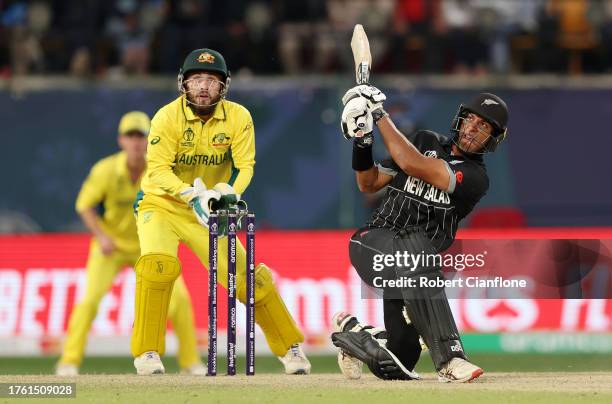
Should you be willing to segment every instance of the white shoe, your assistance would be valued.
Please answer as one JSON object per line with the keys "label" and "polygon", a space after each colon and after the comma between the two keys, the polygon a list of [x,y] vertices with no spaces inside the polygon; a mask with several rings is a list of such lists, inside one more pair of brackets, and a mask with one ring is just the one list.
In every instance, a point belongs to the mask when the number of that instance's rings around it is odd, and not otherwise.
{"label": "white shoe", "polygon": [[58,363],[55,370],[55,375],[60,376],[77,376],[79,373],[78,368],[76,365],[72,364],[62,363]]}
{"label": "white shoe", "polygon": [[278,358],[284,366],[286,374],[301,375],[305,375],[310,374],[311,369],[311,365],[309,361],[305,355],[302,349],[300,344],[293,344],[289,349],[286,354],[282,357],[279,356]]}
{"label": "white shoe", "polygon": [[161,360],[158,353],[154,351],[149,351],[142,354],[134,359],[134,365],[137,371],[137,375],[146,375],[163,374],[165,373],[165,369]]}
{"label": "white shoe", "polygon": [[461,358],[454,357],[438,372],[438,380],[441,382],[469,382],[479,377],[484,373],[481,368]]}
{"label": "white shoe", "polygon": [[180,372],[182,374],[192,375],[197,376],[205,376],[207,373],[207,368],[200,362],[199,362],[187,368],[182,368]]}
{"label": "white shoe", "polygon": [[[337,361],[341,371],[344,376],[349,379],[358,379],[362,376],[363,368],[363,362],[349,355],[339,348],[337,356]],[[353,316],[349,313],[343,312],[338,312],[332,317],[333,332],[355,331],[356,332],[361,330],[363,326],[357,322],[349,331],[344,329],[348,322],[353,319],[357,320],[355,316]]]}

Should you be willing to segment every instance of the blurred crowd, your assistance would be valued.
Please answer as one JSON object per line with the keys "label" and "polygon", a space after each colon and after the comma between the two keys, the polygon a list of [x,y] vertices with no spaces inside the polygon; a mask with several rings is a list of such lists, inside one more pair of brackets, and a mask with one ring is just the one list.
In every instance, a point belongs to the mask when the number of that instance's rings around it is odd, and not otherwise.
{"label": "blurred crowd", "polygon": [[349,46],[350,37],[354,23],[363,23],[370,40],[376,71],[391,73],[534,73],[547,72],[576,74],[612,71],[612,0],[252,0],[0,0],[0,76],[35,74],[71,74],[81,76],[175,74],[184,56],[193,48],[208,47],[221,50],[234,72],[264,74],[330,73],[349,70],[353,64]]}

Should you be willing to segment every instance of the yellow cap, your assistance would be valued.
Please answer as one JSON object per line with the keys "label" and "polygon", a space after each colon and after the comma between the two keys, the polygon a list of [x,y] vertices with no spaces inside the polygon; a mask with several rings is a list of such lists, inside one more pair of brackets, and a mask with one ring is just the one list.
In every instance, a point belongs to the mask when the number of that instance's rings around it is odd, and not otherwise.
{"label": "yellow cap", "polygon": [[119,125],[118,131],[120,135],[125,134],[132,131],[139,131],[147,136],[149,132],[151,124],[150,119],[146,113],[139,111],[132,111],[125,114],[121,119]]}

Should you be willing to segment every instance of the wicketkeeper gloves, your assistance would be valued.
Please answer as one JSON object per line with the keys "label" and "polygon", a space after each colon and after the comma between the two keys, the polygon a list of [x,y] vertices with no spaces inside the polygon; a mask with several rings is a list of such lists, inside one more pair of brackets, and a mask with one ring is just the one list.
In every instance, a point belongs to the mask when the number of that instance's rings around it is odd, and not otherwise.
{"label": "wicketkeeper gloves", "polygon": [[214,189],[210,190],[207,189],[201,178],[196,178],[194,181],[193,186],[186,188],[178,194],[192,209],[199,223],[207,228],[208,228],[208,220],[212,203],[220,200],[222,195],[219,191]]}

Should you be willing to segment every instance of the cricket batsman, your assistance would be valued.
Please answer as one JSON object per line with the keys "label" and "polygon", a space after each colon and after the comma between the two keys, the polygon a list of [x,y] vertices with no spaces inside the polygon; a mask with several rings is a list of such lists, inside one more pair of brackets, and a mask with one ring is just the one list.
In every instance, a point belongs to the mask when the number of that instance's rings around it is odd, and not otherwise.
{"label": "cricket batsman", "polygon": [[[196,49],[187,56],[178,74],[178,87],[180,96],[160,109],[153,118],[147,153],[147,169],[142,182],[142,198],[138,203],[138,216],[137,223],[141,254],[135,266],[136,275],[135,318],[131,346],[135,367],[139,375],[163,374],[165,370],[160,357],[165,351],[165,323],[174,283],[181,273],[181,265],[177,257],[178,243],[183,242],[196,254],[204,266],[208,262],[209,252],[208,216],[213,202],[221,203],[240,200],[252,179],[255,161],[255,141],[253,121],[249,111],[241,105],[225,99],[230,85],[230,73],[223,57],[219,52],[209,49]],[[309,374],[311,366],[301,348],[304,337],[282,300],[274,284],[271,270],[261,262],[255,269],[255,305],[256,319],[264,334],[271,350],[282,362],[287,374]],[[245,269],[246,251],[238,240],[237,253],[237,297],[244,304],[246,294]],[[227,260],[219,260],[218,277],[220,284],[227,288]],[[220,242],[218,256],[227,257],[227,243]]]}
{"label": "cricket batsman", "polygon": [[[363,325],[351,313],[337,313],[333,320],[335,331],[331,339],[339,349],[338,362],[343,373],[349,378],[360,378],[363,362],[378,378],[407,380],[420,378],[413,370],[421,354],[421,338],[428,349],[441,382],[468,382],[483,374],[483,370],[468,361],[443,287],[431,288],[421,286],[420,278],[437,281],[443,277],[440,266],[419,264],[412,268],[392,261],[385,273],[373,271],[374,255],[437,254],[449,248],[453,242],[460,221],[469,214],[488,189],[489,181],[483,155],[494,151],[507,135],[508,110],[504,101],[494,94],[482,93],[458,109],[451,126],[451,139],[426,129],[407,137],[399,131],[383,108],[386,97],[378,88],[368,85],[360,85],[349,90],[343,97],[342,129],[346,138],[353,139],[352,166],[356,173],[357,184],[362,192],[371,193],[386,187],[385,196],[365,226],[355,232],[349,243],[350,259],[362,280],[374,287],[374,277],[381,276],[396,281],[400,286],[383,288],[385,330]],[[372,155],[373,125],[377,126],[390,158],[375,165]],[[409,279],[417,280],[411,288]]]}
{"label": "cricket batsman", "polygon": [[[135,218],[132,207],[133,200],[140,188],[141,179],[146,167],[145,155],[150,124],[150,119],[145,112],[133,111],[125,114],[120,121],[118,131],[118,141],[121,151],[103,159],[94,165],[82,186],[76,202],[76,209],[82,220],[93,236],[90,247],[86,273],[86,290],[82,299],[75,307],[70,318],[67,336],[62,355],[56,367],[56,375],[73,376],[78,374],[78,369],[82,361],[87,340],[87,334],[96,315],[99,303],[111,287],[114,277],[124,266],[134,266],[140,254]],[[205,370],[197,350],[194,319],[191,301],[183,279],[179,278],[174,288],[170,303],[169,314],[179,342],[178,361],[183,372],[191,374],[204,374]],[[104,212],[102,216],[98,215],[97,208],[102,205]]]}

